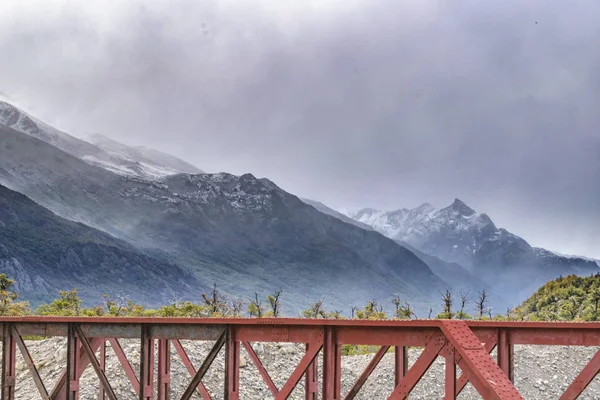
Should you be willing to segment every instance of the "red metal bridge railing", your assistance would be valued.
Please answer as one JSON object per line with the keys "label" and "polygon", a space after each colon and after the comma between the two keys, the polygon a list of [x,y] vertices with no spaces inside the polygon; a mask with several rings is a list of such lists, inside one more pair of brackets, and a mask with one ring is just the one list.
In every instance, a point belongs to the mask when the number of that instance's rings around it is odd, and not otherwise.
{"label": "red metal bridge railing", "polygon": [[[395,362],[395,387],[388,399],[406,399],[436,359],[442,356],[445,360],[445,399],[455,399],[469,381],[484,399],[523,399],[514,385],[513,346],[517,344],[579,346],[600,346],[600,323],[552,323],[443,320],[390,321],[279,319],[103,318],[22,317],[8,318],[0,318],[0,330],[2,334],[2,400],[15,399],[17,347],[22,356],[42,399],[75,400],[79,398],[80,379],[85,369],[91,366],[99,379],[99,399],[118,399],[105,372],[106,348],[109,343],[139,400],[171,400],[171,347],[175,350],[190,374],[189,383],[180,398],[186,400],[196,393],[206,400],[213,398],[202,380],[221,350],[225,348],[224,387],[223,398],[230,400],[240,399],[240,349],[244,347],[275,400],[287,399],[304,377],[305,400],[328,399],[341,399],[341,349],[344,344],[376,345],[381,347],[343,399],[354,399],[385,354],[393,347]],[[63,372],[54,387],[50,388],[44,383],[23,339],[24,336],[67,337],[67,361]],[[306,350],[298,365],[281,387],[277,387],[252,346],[252,342],[289,342],[305,344]],[[600,371],[600,351],[592,358],[562,395],[561,400],[576,399]],[[180,340],[214,341],[214,345],[200,366],[194,366]],[[140,360],[137,373],[121,346],[119,339],[140,339]],[[407,350],[409,346],[423,347],[422,353],[409,369]],[[322,370],[320,383],[316,358],[322,354]],[[497,353],[495,361],[490,354],[495,348]],[[457,366],[463,373],[458,377]],[[158,351],[153,351],[156,340]]]}

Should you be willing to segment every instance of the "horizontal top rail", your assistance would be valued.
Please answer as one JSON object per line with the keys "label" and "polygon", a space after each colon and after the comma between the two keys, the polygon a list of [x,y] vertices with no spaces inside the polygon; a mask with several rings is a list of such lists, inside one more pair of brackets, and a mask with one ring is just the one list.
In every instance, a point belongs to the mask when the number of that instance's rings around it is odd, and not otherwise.
{"label": "horizontal top rail", "polygon": [[[0,317],[0,323],[66,323],[89,324],[174,324],[193,325],[272,325],[295,326],[340,326],[363,327],[395,327],[418,328],[441,328],[444,320],[362,320],[340,319],[315,319],[293,318],[214,318],[148,317],[69,317],[47,316],[25,316],[23,317]],[[545,329],[600,329],[600,322],[575,322],[567,321],[537,322],[513,321],[479,321],[463,320],[470,328],[522,328]]]}

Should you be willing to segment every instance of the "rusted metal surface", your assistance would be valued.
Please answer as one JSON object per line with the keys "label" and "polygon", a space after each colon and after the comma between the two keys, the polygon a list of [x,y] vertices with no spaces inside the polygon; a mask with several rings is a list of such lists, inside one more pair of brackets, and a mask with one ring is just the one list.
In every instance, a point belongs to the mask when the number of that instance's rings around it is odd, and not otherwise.
{"label": "rusted metal surface", "polygon": [[[67,398],[66,389],[67,375],[67,371],[63,369],[63,371],[55,385],[51,393],[50,397],[54,400],[63,400]],[[77,367],[76,371],[78,380],[81,377],[86,367],[89,365],[90,361],[86,354],[81,352],[82,351],[77,351],[79,359],[77,362]],[[95,352],[101,344],[105,340],[101,338],[94,338],[90,343]]]}
{"label": "rusted metal surface", "polygon": [[408,350],[407,346],[395,346],[394,352],[395,376],[395,388],[400,382],[400,381],[405,375],[408,370]]}
{"label": "rusted metal surface", "polygon": [[341,349],[336,340],[337,332],[337,328],[329,326],[325,328],[323,343],[323,373],[322,396],[323,399],[331,399],[340,400],[340,385],[341,381],[340,377],[341,373]]}
{"label": "rusted metal surface", "polygon": [[[286,327],[295,326],[360,326],[383,327],[411,327],[424,328],[428,327],[439,328],[444,320],[431,319],[421,320],[360,320],[326,319],[282,318],[201,318],[147,317],[70,317],[48,316],[24,316],[22,317],[0,317],[0,324],[7,323],[47,323],[68,325],[69,323],[80,324],[85,333],[85,324],[94,325],[121,325],[140,324],[151,325],[156,327],[162,325],[170,326],[181,325],[211,325],[220,327],[233,325],[274,326],[282,326]],[[600,322],[527,322],[511,321],[463,320],[471,328],[489,328],[496,329],[500,328],[513,329],[525,328],[538,329],[575,329],[600,330]]]}
{"label": "rusted metal surface", "polygon": [[272,326],[256,325],[252,324],[239,326],[235,328],[235,340],[239,341],[258,342],[271,342],[275,343],[280,342],[308,343],[321,340],[323,336],[324,327],[320,326],[302,325],[278,326]]}
{"label": "rusted metal surface", "polygon": [[469,374],[471,382],[480,394],[486,399],[522,399],[522,397],[509,379],[492,359],[487,351],[483,347],[480,341],[472,332],[464,321],[455,320],[453,321],[442,321],[442,330],[456,351],[462,357],[458,364],[462,370]]}
{"label": "rusted metal surface", "polygon": [[101,388],[106,394],[110,400],[117,400],[116,394],[114,392],[104,372],[104,371],[96,357],[92,348],[89,342],[81,330],[79,326],[74,326],[75,332],[78,338],[81,343],[81,347],[89,359],[91,364],[99,379]]}
{"label": "rusted metal surface", "polygon": [[399,325],[395,327],[389,326],[356,326],[352,324],[348,326],[337,327],[337,343],[344,344],[379,345],[383,344],[397,346],[423,346],[426,344],[425,337],[439,331],[439,323],[437,327],[429,326],[420,327],[413,325]]}
{"label": "rusted metal surface", "polygon": [[[100,367],[102,371],[106,372],[106,351],[107,347],[106,340],[103,340],[100,346],[100,350],[99,359]],[[106,400],[107,396],[105,389],[101,386],[99,390],[98,399],[101,400]]]}
{"label": "rusted metal surface", "polygon": [[139,379],[140,383],[139,400],[154,400],[154,341],[150,333],[151,326],[147,325],[141,325],[141,338],[140,342],[141,346],[140,351],[140,375]]}
{"label": "rusted metal surface", "polygon": [[2,365],[2,400],[7,399],[14,399],[15,395],[16,377],[16,342],[13,336],[9,325],[5,325],[3,328],[3,342]]}
{"label": "rusted metal surface", "polygon": [[508,377],[511,382],[514,382],[514,372],[513,367],[514,363],[513,356],[514,350],[514,346],[511,342],[511,335],[509,330],[503,329],[498,330],[497,349],[497,361],[500,368],[504,374]]}
{"label": "rusted metal surface", "polygon": [[225,377],[224,400],[239,400],[239,378],[240,356],[240,342],[235,340],[234,331],[234,327],[228,327],[226,331],[225,352]]}
{"label": "rusted metal surface", "polygon": [[[364,384],[383,357],[393,347],[395,388],[388,399],[405,399],[438,356],[445,357],[445,399],[455,399],[469,381],[485,399],[522,399],[512,383],[514,371],[513,350],[515,344],[600,346],[600,323],[583,323],[416,320],[402,321],[273,319],[111,318],[15,317],[0,319],[0,331],[2,335],[2,400],[15,399],[16,373],[16,353],[18,348],[42,398],[57,400],[76,400],[79,396],[79,381],[86,367],[92,366],[100,381],[98,396],[100,400],[116,398],[104,370],[108,342],[139,398],[146,400],[166,400],[171,398],[171,345],[175,350],[190,374],[190,382],[182,398],[190,398],[195,392],[205,400],[212,400],[211,395],[202,382],[202,378],[220,352],[225,354],[224,399],[240,400],[240,350],[244,348],[275,399],[287,399],[301,380],[305,379],[305,400],[315,400],[319,397],[327,400],[352,399],[364,389]],[[49,394],[21,337],[30,335],[49,337],[60,336],[67,338],[67,358],[64,371]],[[306,351],[299,364],[280,389],[276,386],[252,346],[253,342],[282,342],[305,343]],[[348,394],[341,394],[341,351],[344,343],[381,346]],[[576,399],[600,370],[600,352],[592,358],[560,399]],[[197,340],[216,341],[215,346],[197,371],[179,340]],[[119,339],[136,339],[140,341],[139,375],[120,345]],[[407,346],[417,346],[425,348],[417,361],[408,369]],[[322,355],[322,372],[319,380],[317,358]],[[493,360],[489,353],[497,347],[497,357]],[[457,366],[463,372],[457,377]],[[156,357],[154,347],[156,341],[158,349]],[[319,385],[323,393],[318,395]]]}
{"label": "rusted metal surface", "polygon": [[67,358],[65,390],[67,400],[78,400],[79,396],[79,377],[77,373],[80,359],[80,346],[74,330],[74,324],[68,324],[67,349]]}
{"label": "rusted metal surface", "polygon": [[[318,400],[318,363],[314,360],[310,363],[305,375],[305,400]],[[319,346],[317,344],[306,343],[306,351],[307,353],[312,346]]]}
{"label": "rusted metal surface", "polygon": [[[469,381],[469,377],[467,373],[463,373],[458,379],[456,383],[456,395],[457,397],[464,388]],[[484,349],[488,354],[491,353],[496,346],[496,342],[495,340],[489,341],[484,344]],[[460,362],[461,358],[460,355],[454,358],[457,365]]]}
{"label": "rusted metal surface", "polygon": [[447,347],[446,351],[444,355],[445,359],[445,391],[444,400],[455,400],[457,395],[457,378],[456,357],[456,353],[455,349],[451,346],[445,346]]}
{"label": "rusted metal surface", "polygon": [[170,385],[170,341],[167,339],[158,339],[158,377],[157,400],[170,400],[170,394],[171,390]]}

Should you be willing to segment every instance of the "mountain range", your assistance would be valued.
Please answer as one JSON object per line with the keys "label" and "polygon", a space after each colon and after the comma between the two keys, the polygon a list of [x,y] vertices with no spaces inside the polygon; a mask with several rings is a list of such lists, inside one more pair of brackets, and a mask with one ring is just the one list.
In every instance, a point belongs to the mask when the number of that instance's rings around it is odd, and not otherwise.
{"label": "mountain range", "polygon": [[[411,252],[378,232],[363,229],[322,213],[283,190],[267,179],[258,179],[250,174],[235,176],[230,174],[176,173],[158,178],[115,172],[113,168],[90,162],[80,152],[51,140],[43,130],[34,135],[0,125],[0,184],[24,195],[61,217],[104,232],[134,247],[137,251],[170,264],[175,264],[195,276],[198,281],[196,289],[180,290],[181,296],[194,296],[215,282],[229,295],[251,296],[254,291],[265,294],[279,288],[283,289],[290,312],[296,312],[322,297],[330,307],[343,310],[351,304],[360,304],[375,296],[383,303],[397,293],[423,310],[446,285],[425,263]],[[61,143],[70,142],[70,137],[61,138]]]}
{"label": "mountain range", "polygon": [[[490,286],[485,283],[474,274],[470,272],[456,262],[447,262],[435,256],[422,252],[408,243],[398,240],[397,243],[410,251],[429,266],[435,274],[441,278],[454,292],[467,291],[475,289],[477,291],[485,290],[490,291]],[[354,224],[364,229],[371,230],[375,230],[371,226],[353,219],[327,206],[320,202],[308,199],[301,199],[306,203],[314,207],[321,212],[340,219],[343,221]]]}
{"label": "mountain range", "polygon": [[[194,276],[180,267],[153,258],[138,251],[132,246],[105,233],[82,224],[62,219],[23,195],[0,185],[0,270],[16,280],[16,290],[23,293],[33,304],[56,297],[58,290],[83,289],[80,293],[83,299],[90,302],[100,302],[104,293],[128,297],[132,300],[151,305],[159,305],[174,299],[181,290],[188,291],[199,282]],[[118,286],[118,292],[113,291]]]}
{"label": "mountain range", "polygon": [[[425,204],[415,209],[386,212],[366,208],[346,216],[316,201],[296,197],[269,180],[248,174],[237,176],[225,173],[208,174],[180,159],[152,149],[128,146],[98,134],[85,141],[62,132],[9,104],[0,102],[0,180],[3,208],[0,212],[0,265],[15,276],[25,297],[46,298],[55,289],[77,287],[86,299],[96,299],[100,293],[125,293],[148,304],[163,302],[175,291],[180,299],[196,299],[215,282],[228,296],[248,298],[256,292],[263,294],[282,288],[286,313],[294,314],[315,300],[324,299],[328,307],[348,313],[351,305],[359,305],[374,297],[389,309],[394,295],[411,302],[421,317],[431,304],[439,304],[439,293],[448,287],[455,292],[489,290],[498,309],[512,303],[514,299],[528,295],[547,280],[560,274],[576,273],[587,274],[599,268],[594,262],[560,256],[528,245],[524,240],[496,226],[487,215],[477,213],[459,200],[443,210]],[[153,299],[146,296],[153,290],[158,294]]]}
{"label": "mountain range", "polygon": [[487,214],[477,212],[458,198],[449,206],[439,210],[427,203],[413,209],[404,208],[389,212],[367,208],[351,213],[347,216],[372,227],[379,232],[395,240],[406,243],[427,254],[449,262],[457,263],[492,286],[497,293],[505,297],[510,303],[517,304],[546,282],[559,276],[569,274],[587,275],[598,272],[598,264],[591,260],[578,257],[565,257],[544,249],[533,247],[522,238],[502,228],[497,227]]}

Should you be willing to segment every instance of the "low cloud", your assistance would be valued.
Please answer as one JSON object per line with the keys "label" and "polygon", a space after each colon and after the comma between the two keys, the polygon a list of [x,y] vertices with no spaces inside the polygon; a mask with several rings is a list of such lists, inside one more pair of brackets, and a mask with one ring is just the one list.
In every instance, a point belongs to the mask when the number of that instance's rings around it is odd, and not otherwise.
{"label": "low cloud", "polygon": [[335,207],[355,208],[369,206],[391,209],[427,202],[442,206],[459,197],[534,244],[565,252],[600,256],[600,45],[599,2],[592,0],[569,2],[539,0],[455,1],[264,1],[255,0],[147,2],[109,1],[85,4],[62,1],[31,1],[5,0],[0,7],[0,90],[24,108],[77,136],[100,132],[129,143],[141,143],[169,151],[209,171],[249,172],[270,178],[291,192],[323,201]]}

